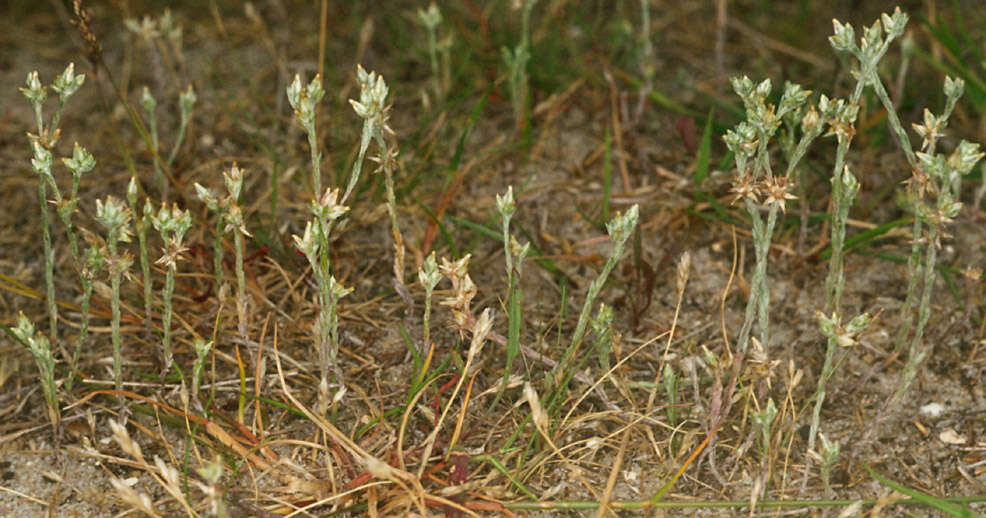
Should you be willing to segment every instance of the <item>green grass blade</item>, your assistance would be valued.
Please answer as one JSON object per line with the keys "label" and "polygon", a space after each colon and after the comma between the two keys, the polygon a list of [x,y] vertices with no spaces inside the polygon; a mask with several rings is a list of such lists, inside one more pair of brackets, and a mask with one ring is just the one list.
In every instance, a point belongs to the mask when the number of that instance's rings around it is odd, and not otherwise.
{"label": "green grass blade", "polygon": [[696,185],[700,185],[708,176],[709,172],[711,145],[712,130],[714,117],[714,112],[710,108],[706,121],[701,141],[698,149],[696,163],[696,169],[694,179]]}
{"label": "green grass blade", "polygon": [[908,496],[921,503],[945,513],[949,516],[955,517],[966,518],[980,517],[982,516],[959,506],[953,503],[942,500],[922,492],[899,484],[876,473],[871,467],[864,465],[868,472],[881,483],[899,492]]}

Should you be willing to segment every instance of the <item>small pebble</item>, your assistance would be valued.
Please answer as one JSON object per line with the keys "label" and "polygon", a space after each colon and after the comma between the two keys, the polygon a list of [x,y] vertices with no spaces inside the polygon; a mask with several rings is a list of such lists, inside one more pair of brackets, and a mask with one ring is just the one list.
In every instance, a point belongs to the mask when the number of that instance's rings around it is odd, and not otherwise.
{"label": "small pebble", "polygon": [[928,403],[930,404],[923,405],[920,409],[920,413],[924,416],[933,418],[937,418],[941,416],[945,409],[944,406],[938,403]]}

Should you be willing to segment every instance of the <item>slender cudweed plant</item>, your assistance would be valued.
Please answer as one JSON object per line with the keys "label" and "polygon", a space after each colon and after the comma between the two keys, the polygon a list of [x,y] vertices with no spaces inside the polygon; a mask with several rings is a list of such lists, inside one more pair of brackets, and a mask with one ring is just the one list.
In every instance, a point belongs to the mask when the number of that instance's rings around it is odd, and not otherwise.
{"label": "slender cudweed plant", "polygon": [[431,347],[430,336],[430,320],[432,300],[434,289],[440,281],[442,276],[438,269],[435,253],[433,251],[425,260],[420,271],[418,273],[419,282],[425,291],[425,301],[423,317],[423,344],[418,350],[419,356],[426,358],[425,364],[421,368],[418,378],[415,382],[414,386],[420,384],[427,372],[428,367],[427,354]]}
{"label": "slender cudweed plant", "polygon": [[296,75],[293,82],[288,86],[286,91],[288,99],[297,120],[308,136],[308,143],[310,148],[312,167],[312,178],[313,191],[317,197],[322,193],[320,166],[321,159],[316,132],[316,125],[317,105],[325,94],[319,74],[315,76],[307,86],[303,86],[299,75]]}
{"label": "slender cudweed plant", "polygon": [[[157,101],[150,92],[149,87],[143,87],[139,102],[143,110],[147,123],[150,140],[152,148],[151,152],[155,157],[159,151],[159,137],[157,123],[156,111]],[[155,159],[153,161],[155,183],[160,193],[164,193],[166,188],[166,181],[159,160]]]}
{"label": "slender cudweed plant", "polygon": [[[51,340],[57,340],[57,323],[58,315],[54,289],[54,258],[48,221],[47,187],[51,186],[58,193],[58,188],[51,171],[52,161],[52,150],[60,135],[58,126],[66,101],[84,84],[85,74],[74,74],[74,64],[70,63],[63,72],[54,81],[52,88],[58,95],[58,105],[48,125],[44,124],[43,105],[47,97],[46,87],[41,84],[37,71],[28,74],[25,88],[19,89],[31,104],[34,111],[37,130],[36,134],[28,133],[34,156],[32,164],[39,175],[38,189],[45,263],[46,302],[49,315],[49,335]],[[77,190],[77,180],[74,180],[73,194],[65,206],[69,217],[71,216]],[[80,266],[77,246],[74,247],[76,266]],[[66,226],[71,240],[75,242],[71,226]],[[57,194],[57,201],[61,202],[61,195]]]}
{"label": "slender cudweed plant", "polygon": [[511,185],[505,195],[496,195],[496,207],[501,217],[508,290],[507,306],[508,310],[508,332],[504,373],[499,392],[493,402],[493,407],[497,404],[505,389],[511,373],[513,361],[520,350],[520,336],[523,321],[522,308],[523,295],[520,285],[523,263],[530,250],[530,242],[521,246],[509,232],[510,221],[516,209]]}
{"label": "slender cudweed plant", "polygon": [[437,34],[437,30],[442,21],[442,16],[436,4],[432,1],[427,10],[418,8],[417,15],[419,20],[425,27],[428,33],[428,42],[429,58],[432,75],[432,80],[434,93],[439,101],[444,98],[446,87],[443,74],[440,70],[439,61],[439,46]]}
{"label": "slender cudweed plant", "polygon": [[26,345],[33,357],[38,368],[43,392],[48,408],[48,415],[54,429],[58,429],[60,422],[60,411],[54,377],[54,358],[51,351],[51,343],[43,333],[35,331],[35,326],[24,314],[20,312],[17,326],[11,330],[17,338]]}
{"label": "slender cudweed plant", "polygon": [[[324,95],[320,77],[316,76],[307,86],[303,86],[298,75],[288,87],[287,95],[298,122],[308,135],[312,166],[312,181],[316,198],[310,207],[314,218],[307,223],[303,236],[293,235],[298,248],[309,261],[318,287],[320,311],[313,328],[318,353],[321,376],[318,392],[319,412],[325,415],[331,402],[339,401],[345,393],[343,371],[338,361],[338,318],[336,311],[338,300],[352,291],[338,283],[331,272],[329,237],[336,221],[345,215],[349,208],[339,200],[339,190],[328,188],[322,193],[320,168],[321,154],[318,149],[316,134],[316,121],[317,105]],[[363,144],[350,181],[350,191],[355,185],[370,137],[364,132]],[[338,389],[333,397],[329,398],[329,375],[334,375]]]}
{"label": "slender cudweed plant", "polygon": [[191,396],[193,399],[197,397],[200,387],[202,374],[206,359],[213,346],[212,340],[207,342],[199,337],[195,337],[192,344],[196,355],[193,365],[192,378],[192,387]]}
{"label": "slender cudweed plant", "polygon": [[109,272],[111,283],[111,331],[114,354],[113,367],[115,386],[118,391],[122,389],[122,364],[120,326],[120,296],[121,278],[128,271],[133,259],[125,252],[121,252],[118,248],[118,243],[130,241],[130,228],[131,214],[123,202],[112,196],[107,196],[105,202],[97,199],[96,219],[107,231],[106,250],[101,252],[101,260]]}
{"label": "slender cudweed plant", "polygon": [[[791,175],[811,143],[823,130],[815,109],[810,107],[803,117],[791,116],[792,112],[800,112],[810,93],[795,84],[787,83],[778,106],[768,104],[766,100],[772,89],[770,79],[755,85],[748,77],[732,79],[733,88],[743,101],[747,119],[725,134],[724,139],[730,150],[734,152],[738,174],[733,187],[737,199],[743,199],[752,224],[756,262],[744,321],[739,338],[739,350],[743,353],[747,351],[753,320],[756,315],[760,329],[760,342],[767,348],[769,335],[769,292],[766,281],[767,256],[779,209],[784,212],[786,200],[795,198],[790,192],[792,181]],[[768,144],[784,121],[789,121],[787,131],[795,132],[800,121],[801,137],[790,156],[784,173],[774,174]],[[765,222],[760,210],[760,197],[767,209],[767,218]]]}
{"label": "slender cudweed plant", "polygon": [[513,4],[521,8],[522,18],[521,38],[517,45],[512,50],[505,46],[501,49],[504,62],[507,66],[511,98],[516,124],[519,130],[525,128],[528,97],[528,87],[527,65],[531,57],[530,48],[530,15],[537,0],[521,0]]}
{"label": "slender cudweed plant", "polygon": [[753,414],[753,421],[759,432],[759,444],[762,456],[769,457],[769,452],[771,432],[771,425],[778,412],[778,410],[772,398],[769,398],[766,407],[759,411]]}
{"label": "slender cudweed plant", "polygon": [[[244,253],[244,246],[243,236],[251,236],[246,230],[242,209],[238,203],[242,189],[243,179],[243,171],[234,163],[231,169],[223,174],[228,195],[220,200],[210,190],[195,182],[195,187],[198,197],[212,211],[216,213],[218,219],[217,230],[216,255],[221,253],[221,231],[234,230],[234,242],[237,282],[237,296],[238,332],[244,341],[247,337],[247,310],[248,298],[243,265]],[[217,285],[217,290],[221,289],[222,278],[221,273],[221,255],[216,265]]]}
{"label": "slender cudweed plant", "polygon": [[867,328],[871,321],[870,315],[865,313],[858,315],[845,324],[840,323],[838,314],[834,313],[829,316],[817,311],[820,332],[826,337],[828,346],[822,371],[819,377],[816,393],[814,394],[815,404],[813,411],[808,440],[808,452],[815,452],[815,439],[819,431],[821,410],[826,396],[826,383],[834,375],[838,364],[835,360],[835,352],[838,347],[847,348],[856,344],[855,338]]}
{"label": "slender cudweed plant", "polygon": [[186,210],[180,210],[176,204],[169,210],[163,202],[160,210],[151,216],[152,225],[160,233],[162,240],[165,244],[164,255],[155,263],[167,266],[166,281],[162,297],[164,308],[162,319],[163,338],[162,343],[162,378],[166,375],[172,363],[171,336],[172,300],[177,263],[181,258],[181,254],[187,250],[182,243],[185,235],[191,226],[191,214]]}
{"label": "slender cudweed plant", "polygon": [[831,475],[831,470],[839,456],[840,450],[840,444],[836,441],[829,441],[824,434],[820,434],[822,454],[814,454],[820,462],[821,472],[821,476],[823,483],[826,498],[831,498],[832,492],[830,481]]}
{"label": "slender cudweed plant", "polygon": [[393,269],[396,281],[403,285],[405,251],[402,237],[396,216],[396,202],[394,190],[394,170],[397,165],[398,150],[393,139],[394,132],[388,124],[390,106],[386,104],[389,89],[382,77],[374,72],[366,72],[361,66],[357,66],[357,79],[360,85],[360,101],[349,100],[355,111],[364,121],[358,158],[345,195],[343,201],[350,195],[357,179],[371,139],[376,142],[379,153],[377,157],[370,159],[379,163],[385,174],[385,183],[388,212],[391,222],[395,253]]}
{"label": "slender cudweed plant", "polygon": [[[888,123],[907,159],[913,174],[905,194],[906,203],[915,215],[912,230],[912,247],[908,262],[908,290],[901,312],[901,322],[896,339],[897,351],[902,351],[912,330],[913,334],[908,345],[908,359],[896,392],[887,402],[885,408],[889,408],[903,395],[928,351],[922,344],[924,327],[930,314],[930,298],[935,276],[934,269],[943,228],[958,212],[961,206],[955,195],[962,176],[969,173],[982,156],[978,145],[962,141],[949,158],[935,152],[936,145],[958,100],[964,91],[964,81],[946,77],[943,89],[946,101],[942,114],[937,116],[925,109],[923,124],[913,124],[914,129],[922,139],[921,152],[915,152],[906,131],[897,114],[893,103],[878,73],[877,66],[892,41],[902,35],[909,18],[897,8],[892,15],[885,14],[871,26],[867,28],[857,44],[853,27],[833,20],[834,33],[829,42],[838,51],[852,55],[858,63],[856,74],[859,79],[854,96],[855,100],[865,86],[870,86],[886,110]],[[936,199],[930,203],[925,200],[925,193],[937,194]],[[916,328],[914,305],[919,296]]]}
{"label": "slender cudweed plant", "polygon": [[[151,151],[154,156],[154,167],[155,181],[162,194],[162,198],[167,198],[169,184],[162,168],[162,163],[160,155],[159,136],[156,114],[157,101],[145,85],[142,91],[140,103],[147,121],[152,149]],[[171,150],[163,167],[170,170],[182,144],[194,110],[194,106],[197,101],[197,97],[191,85],[189,85],[186,90],[179,95],[180,121],[176,137]]]}
{"label": "slender cudweed plant", "polygon": [[939,194],[933,205],[919,199],[919,195],[913,199],[916,218],[922,221],[928,228],[923,238],[924,255],[919,289],[921,293],[916,326],[908,348],[908,360],[902,372],[902,377],[893,396],[888,402],[888,408],[903,396],[916,374],[917,369],[930,350],[930,346],[923,343],[923,332],[930,316],[931,295],[934,285],[937,254],[941,238],[944,234],[944,226],[957,216],[961,208],[961,203],[953,198],[948,184],[953,175],[966,176],[983,157],[985,153],[979,152],[979,144],[972,144],[963,139],[950,156],[920,152],[916,154],[922,166],[922,173],[927,174],[930,187]]}
{"label": "slender cudweed plant", "polygon": [[636,226],[639,216],[639,207],[635,204],[623,215],[613,218],[606,226],[613,247],[609,257],[602,270],[589,286],[588,292],[570,343],[561,360],[556,374],[555,385],[559,389],[554,392],[553,400],[560,396],[567,384],[568,379],[574,374],[573,370],[576,351],[581,344],[587,331],[591,309],[608,276],[622,256],[626,242]]}
{"label": "slender cudweed plant", "polygon": [[336,203],[338,190],[328,190],[322,200],[325,204],[317,204],[320,214],[307,223],[303,236],[293,235],[296,245],[309,261],[319,290],[320,312],[313,326],[321,373],[321,378],[318,391],[319,397],[319,412],[324,415],[330,403],[329,392],[330,387],[329,378],[333,374],[338,389],[331,399],[334,403],[341,399],[345,392],[345,388],[342,368],[338,361],[338,323],[337,306],[338,300],[350,293],[353,289],[343,287],[330,272],[328,259],[327,246],[320,243],[327,240],[328,232],[323,230],[322,219],[329,221],[329,225],[348,211],[348,207],[341,206]]}
{"label": "slender cudweed plant", "polygon": [[145,199],[145,203],[143,213],[139,213],[137,205],[138,187],[136,176],[132,176],[128,185],[127,194],[128,205],[134,218],[139,248],[139,260],[142,272],[143,294],[145,316],[144,323],[146,340],[150,342],[152,319],[152,284],[150,264],[147,248],[147,229],[151,226],[150,217],[153,212],[153,207],[149,199]]}
{"label": "slender cudweed plant", "polygon": [[[72,185],[68,198],[63,198],[52,176],[49,180],[52,185],[59,217],[65,227],[70,246],[70,251],[78,272],[80,283],[84,291],[91,291],[91,279],[87,279],[85,258],[81,255],[71,216],[76,212],[78,203],[78,190],[82,175],[92,170],[96,164],[94,157],[86,150],[75,142],[72,158],[62,158],[63,162],[72,174]],[[70,364],[70,370],[65,384],[66,390],[71,390],[82,346],[88,335],[89,313],[89,298],[84,296],[81,307],[82,321],[79,334]]]}

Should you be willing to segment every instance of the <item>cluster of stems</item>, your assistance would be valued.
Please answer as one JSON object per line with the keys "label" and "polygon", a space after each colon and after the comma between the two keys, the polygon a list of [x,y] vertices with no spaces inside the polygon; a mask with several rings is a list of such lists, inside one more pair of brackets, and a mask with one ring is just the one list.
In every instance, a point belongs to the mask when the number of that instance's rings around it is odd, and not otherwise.
{"label": "cluster of stems", "polygon": [[77,269],[82,272],[82,263],[71,221],[77,202],[77,189],[82,173],[92,169],[96,163],[90,154],[76,144],[72,159],[68,159],[73,175],[73,186],[69,198],[63,198],[52,173],[52,152],[60,136],[59,125],[64,107],[70,97],[81,87],[85,80],[85,74],[74,74],[74,64],[69,63],[63,73],[57,76],[51,87],[58,95],[58,106],[46,126],[42,108],[47,98],[47,87],[41,84],[37,70],[28,74],[25,87],[20,90],[32,105],[37,129],[37,134],[28,134],[34,156],[31,163],[39,176],[38,189],[45,267],[46,301],[49,318],[49,340],[57,341],[58,312],[54,290],[54,256],[48,219],[48,208],[47,191],[49,187],[54,191],[60,219],[65,223]]}
{"label": "cluster of stems", "polygon": [[189,124],[192,116],[197,97],[191,85],[189,85],[186,90],[179,95],[180,119],[177,133],[170,152],[162,167],[162,161],[160,155],[159,136],[156,112],[157,102],[147,87],[143,88],[140,100],[140,104],[147,120],[151,147],[151,152],[154,157],[154,173],[155,181],[163,199],[167,199],[169,183],[163,171],[171,169],[183,142]]}
{"label": "cluster of stems", "polygon": [[[793,181],[792,174],[807,151],[811,142],[821,134],[823,127],[818,111],[812,106],[804,109],[810,92],[795,84],[787,83],[777,106],[766,102],[772,88],[769,78],[756,85],[748,78],[732,78],[733,88],[744,104],[747,119],[728,131],[724,139],[729,149],[734,153],[738,176],[734,182],[736,197],[743,200],[751,221],[756,261],[744,321],[738,340],[738,350],[745,355],[749,344],[751,330],[755,316],[759,326],[759,341],[766,350],[769,345],[769,294],[766,277],[768,253],[779,211],[784,212],[786,200],[795,198],[790,193]],[[800,129],[800,138],[789,154],[786,168],[781,172],[775,173],[771,164],[769,143],[783,123],[791,135]],[[760,211],[763,207],[767,212],[766,221]]]}
{"label": "cluster of stems", "polygon": [[223,173],[224,182],[227,189],[227,196],[219,198],[208,189],[197,183],[194,184],[198,197],[217,218],[216,230],[217,236],[214,244],[216,289],[218,295],[222,288],[223,279],[222,254],[222,236],[224,232],[232,230],[234,234],[235,271],[237,279],[236,305],[238,318],[237,330],[242,340],[246,340],[248,335],[248,307],[249,297],[246,292],[246,286],[244,266],[245,237],[252,236],[246,229],[242,208],[239,204],[243,183],[243,171],[234,163],[230,170]]}
{"label": "cluster of stems", "polygon": [[[345,389],[342,369],[338,361],[338,317],[336,313],[338,300],[351,291],[337,282],[331,271],[329,236],[336,221],[347,213],[349,208],[339,203],[339,190],[330,188],[321,193],[321,160],[316,131],[317,105],[324,95],[320,77],[316,76],[306,87],[302,85],[300,77],[296,76],[294,81],[287,87],[287,95],[297,120],[308,136],[312,165],[312,184],[315,190],[315,199],[311,205],[312,219],[307,223],[303,236],[293,235],[298,248],[310,262],[318,289],[319,314],[313,327],[321,374],[318,392],[318,410],[323,416],[328,410],[330,401],[338,401],[344,394]],[[338,388],[334,397],[330,398],[330,385],[329,378],[332,374],[335,378],[335,383]]]}

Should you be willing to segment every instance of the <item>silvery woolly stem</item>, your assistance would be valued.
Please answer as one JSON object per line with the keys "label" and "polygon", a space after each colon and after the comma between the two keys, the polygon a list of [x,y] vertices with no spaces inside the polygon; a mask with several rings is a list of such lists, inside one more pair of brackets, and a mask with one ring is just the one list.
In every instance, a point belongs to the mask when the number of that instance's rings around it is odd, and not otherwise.
{"label": "silvery woolly stem", "polygon": [[[81,256],[72,220],[72,216],[76,211],[78,200],[78,189],[81,177],[85,173],[93,169],[96,163],[92,155],[75,142],[72,158],[63,158],[63,162],[72,173],[73,177],[72,187],[68,199],[63,199],[52,176],[49,180],[53,186],[53,190],[56,195],[56,210],[62,222],[65,227],[70,246],[70,251],[79,276],[80,284],[84,290],[91,290],[91,286],[87,288],[91,281],[86,278],[86,268],[85,259]],[[89,301],[84,297],[81,310],[82,316],[81,328],[71,360],[69,372],[65,384],[66,390],[71,390],[73,383],[82,346],[88,334],[89,306]]]}
{"label": "silvery woolly stem", "polygon": [[[425,260],[419,273],[419,282],[425,290],[425,301],[423,319],[423,344],[419,351],[419,355],[426,358],[431,346],[430,339],[430,317],[433,291],[441,279],[441,275],[438,269],[435,252],[433,251]],[[415,386],[420,383],[426,374],[428,364],[424,364],[417,380],[415,380]]]}
{"label": "silvery woolly stem", "polygon": [[127,191],[127,199],[129,208],[134,218],[136,234],[138,238],[139,260],[142,272],[143,298],[145,314],[144,319],[144,330],[145,340],[150,341],[151,337],[152,313],[152,285],[149,260],[147,249],[147,227],[149,223],[148,214],[152,209],[149,198],[145,200],[144,213],[141,217],[137,205],[138,186],[136,176],[132,176]]}
{"label": "silvery woolly stem", "polygon": [[192,385],[191,398],[197,398],[201,382],[202,372],[205,364],[205,360],[213,345],[212,341],[207,342],[199,337],[193,338],[193,350],[197,354],[193,363],[192,378]]}
{"label": "silvery woolly stem", "polygon": [[572,339],[559,364],[556,385],[562,388],[563,384],[562,377],[568,375],[568,371],[572,366],[575,352],[581,343],[586,333],[590,315],[595,300],[602,288],[608,276],[622,256],[626,242],[636,226],[639,216],[639,207],[635,203],[626,213],[611,220],[606,226],[613,248],[602,270],[590,285],[575,329],[572,335]]}
{"label": "silvery woolly stem", "polygon": [[151,216],[151,223],[160,234],[165,244],[165,253],[157,262],[167,267],[165,288],[162,295],[164,308],[162,319],[162,329],[163,333],[162,344],[163,353],[162,380],[167,373],[172,363],[171,336],[171,324],[173,312],[172,301],[177,264],[184,250],[182,244],[185,234],[191,226],[191,217],[189,212],[181,210],[174,204],[170,210],[163,204],[158,213]]}
{"label": "silvery woolly stem", "polygon": [[[159,152],[159,137],[156,114],[156,100],[150,92],[149,88],[145,86],[142,91],[141,97],[139,101],[146,117],[151,146],[152,146],[151,152],[152,156],[157,156]],[[167,199],[167,182],[158,159],[153,159],[154,176],[159,192],[163,199]]]}
{"label": "silvery woolly stem", "polygon": [[427,10],[422,9],[418,9],[417,13],[419,20],[426,28],[428,36],[429,59],[432,73],[433,88],[437,97],[441,99],[444,94],[441,84],[437,51],[438,46],[437,39],[437,28],[443,19],[437,5],[433,1],[429,6]]}
{"label": "silvery woolly stem", "polygon": [[197,101],[197,97],[191,85],[189,85],[185,92],[181,93],[179,97],[180,117],[180,121],[177,135],[171,151],[168,157],[166,165],[169,169],[172,166],[185,137],[186,131],[192,116],[194,106]]}
{"label": "silvery woolly stem", "polygon": [[122,362],[120,328],[120,291],[122,274],[129,268],[130,260],[125,254],[121,254],[118,249],[118,243],[129,241],[130,232],[129,227],[131,216],[126,206],[119,200],[112,196],[107,196],[105,202],[97,200],[96,218],[107,231],[107,245],[106,264],[110,274],[111,286],[111,333],[114,352],[113,367],[116,390],[122,390]]}

